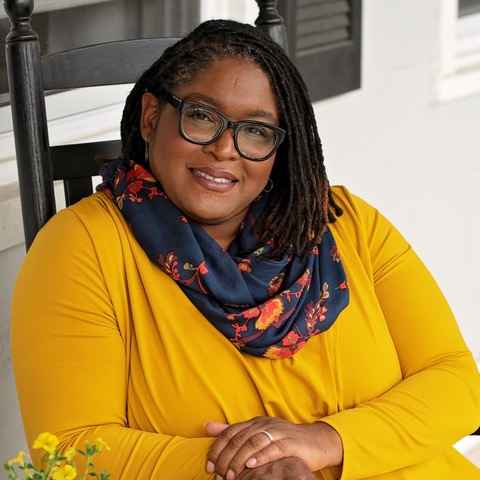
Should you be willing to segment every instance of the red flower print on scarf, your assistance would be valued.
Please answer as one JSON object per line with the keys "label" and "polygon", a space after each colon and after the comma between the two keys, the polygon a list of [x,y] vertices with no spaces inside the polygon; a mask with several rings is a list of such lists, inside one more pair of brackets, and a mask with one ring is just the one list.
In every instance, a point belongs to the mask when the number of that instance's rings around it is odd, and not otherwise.
{"label": "red flower print on scarf", "polygon": [[323,322],[326,318],[326,314],[328,310],[324,305],[323,301],[321,299],[320,301],[313,303],[308,304],[306,308],[306,323],[308,331],[311,335],[315,330],[315,328],[318,322]]}
{"label": "red flower print on scarf", "polygon": [[275,346],[269,347],[265,353],[265,357],[273,359],[279,359],[291,357],[293,355],[300,349],[301,349],[306,342],[298,333],[292,330],[283,338],[281,342],[282,346]]}
{"label": "red flower print on scarf", "polygon": [[168,198],[166,194],[157,187],[155,186],[150,186],[152,187],[147,187],[146,189],[148,193],[148,198],[151,199],[158,197],[166,199]]}
{"label": "red flower print on scarf", "polygon": [[135,163],[131,169],[127,173],[126,179],[128,184],[133,180],[139,180],[147,182],[156,183],[156,179],[152,175],[151,173],[139,164]]}
{"label": "red flower print on scarf", "polygon": [[166,198],[165,194],[158,189],[155,185],[156,181],[150,172],[138,164],[134,164],[132,168],[128,170],[126,174],[120,175],[115,179],[116,184],[125,178],[126,186],[121,196],[117,200],[122,209],[124,199],[126,198],[132,202],[139,203],[143,202],[143,197],[139,194],[144,190],[145,190],[149,199],[159,196],[163,196]]}
{"label": "red flower print on scarf", "polygon": [[302,295],[305,288],[309,288],[311,280],[311,273],[309,269],[306,270],[299,278],[295,283],[295,284],[291,289],[280,292],[280,296],[284,298],[289,302],[291,302],[293,298],[299,299]]}
{"label": "red flower print on scarf", "polygon": [[301,286],[303,290],[303,287],[307,287],[310,285],[311,277],[311,273],[309,269],[306,269],[306,270],[297,281],[297,285]]}
{"label": "red flower print on scarf", "polygon": [[252,271],[252,269],[251,260],[247,259],[243,259],[238,263],[238,267],[241,272],[246,272],[248,273]]}
{"label": "red flower print on scarf", "polygon": [[274,298],[266,302],[260,306],[260,315],[255,324],[255,327],[259,330],[263,330],[267,329],[271,325],[277,323],[280,317],[284,310],[283,302],[278,298]]}
{"label": "red flower print on scarf", "polygon": [[325,302],[330,296],[329,290],[329,286],[327,282],[324,282],[322,286],[321,301]]}
{"label": "red flower print on scarf", "polygon": [[201,277],[208,274],[208,269],[205,261],[202,261],[197,267],[193,266],[190,262],[186,262],[183,267],[184,271],[189,271],[193,273],[189,279],[180,279],[181,283],[187,286],[191,285],[195,282],[198,287],[202,292],[206,294],[207,290],[203,284]]}
{"label": "red flower print on scarf", "polygon": [[158,263],[164,272],[176,281],[180,281],[180,275],[178,269],[178,259],[175,252],[171,251],[165,255],[159,255],[158,259]]}
{"label": "red flower print on scarf", "polygon": [[247,324],[240,325],[239,323],[233,323],[232,326],[234,330],[234,340],[237,341],[241,339],[242,337],[242,333],[246,333],[248,331],[248,327]]}
{"label": "red flower print on scarf", "polygon": [[240,314],[243,318],[247,320],[253,318],[257,318],[260,314],[260,308],[256,307],[254,307],[246,310]]}
{"label": "red flower print on scarf", "polygon": [[268,285],[268,293],[271,297],[272,296],[277,293],[280,289],[282,285],[285,275],[284,271],[278,275],[272,278]]}

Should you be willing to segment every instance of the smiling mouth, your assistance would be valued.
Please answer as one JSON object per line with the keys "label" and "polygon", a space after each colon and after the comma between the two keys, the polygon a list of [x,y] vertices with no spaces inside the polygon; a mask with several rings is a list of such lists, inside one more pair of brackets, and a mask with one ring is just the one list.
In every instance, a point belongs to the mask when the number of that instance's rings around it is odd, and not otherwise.
{"label": "smiling mouth", "polygon": [[231,190],[235,185],[239,181],[233,178],[228,178],[220,176],[214,176],[209,174],[202,170],[193,168],[190,170],[192,174],[196,181],[206,189],[219,192],[223,192]]}
{"label": "smiling mouth", "polygon": [[193,175],[204,178],[210,181],[212,181],[216,183],[225,184],[236,183],[236,181],[234,180],[221,177],[215,177],[208,174],[200,170],[193,169],[192,171]]}

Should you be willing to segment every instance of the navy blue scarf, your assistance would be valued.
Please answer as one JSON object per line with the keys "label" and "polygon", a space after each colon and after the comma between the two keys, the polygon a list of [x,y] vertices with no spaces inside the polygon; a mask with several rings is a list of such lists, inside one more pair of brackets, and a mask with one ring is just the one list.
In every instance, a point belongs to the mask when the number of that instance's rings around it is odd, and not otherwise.
{"label": "navy blue scarf", "polygon": [[265,208],[266,196],[253,202],[237,236],[226,251],[199,225],[190,220],[170,201],[159,183],[148,170],[136,163],[118,160],[107,164],[102,173],[104,182],[97,189],[107,193],[118,206],[138,241],[152,261],[177,283],[192,302],[215,327],[241,351],[253,355],[276,359],[290,357],[302,348],[309,338],[326,330],[334,323],[340,313],[349,304],[349,292],[343,267],[332,235],[327,227],[319,245],[312,248],[304,258],[286,253],[281,259],[268,258],[272,250],[271,242],[260,243],[254,231],[255,222]]}

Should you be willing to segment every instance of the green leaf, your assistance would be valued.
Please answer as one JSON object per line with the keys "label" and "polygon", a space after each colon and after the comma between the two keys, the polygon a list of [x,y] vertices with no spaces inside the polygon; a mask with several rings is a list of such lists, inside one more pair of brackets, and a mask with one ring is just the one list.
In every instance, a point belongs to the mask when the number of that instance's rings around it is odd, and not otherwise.
{"label": "green leaf", "polygon": [[94,445],[88,445],[86,449],[86,452],[88,456],[93,456],[96,452],[96,446]]}

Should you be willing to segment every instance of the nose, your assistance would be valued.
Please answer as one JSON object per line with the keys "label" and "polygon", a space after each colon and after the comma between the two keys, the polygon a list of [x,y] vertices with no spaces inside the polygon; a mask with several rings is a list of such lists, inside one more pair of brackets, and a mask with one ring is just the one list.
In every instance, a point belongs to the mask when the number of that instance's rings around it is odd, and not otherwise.
{"label": "nose", "polygon": [[204,145],[204,152],[213,154],[218,160],[237,160],[240,156],[235,147],[234,140],[234,133],[231,128],[227,128],[218,139],[214,142],[208,145]]}

